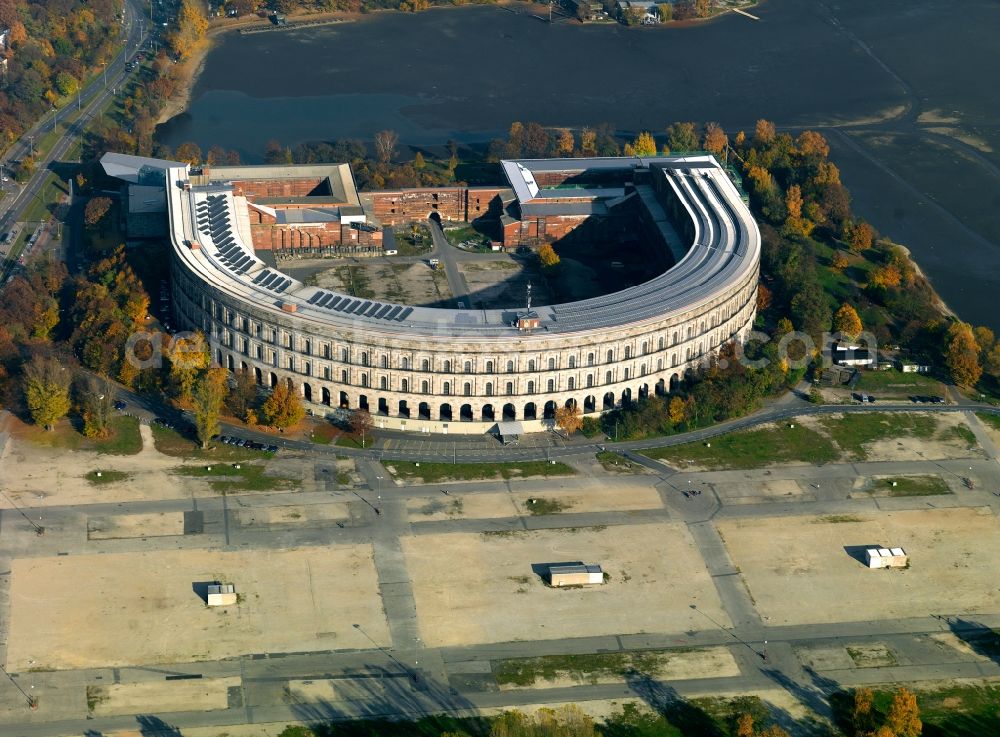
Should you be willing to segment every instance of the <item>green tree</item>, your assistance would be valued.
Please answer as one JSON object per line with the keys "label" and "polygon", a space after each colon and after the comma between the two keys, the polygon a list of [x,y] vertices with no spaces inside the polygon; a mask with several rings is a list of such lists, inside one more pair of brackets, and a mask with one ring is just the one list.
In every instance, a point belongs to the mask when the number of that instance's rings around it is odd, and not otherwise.
{"label": "green tree", "polygon": [[49,431],[53,429],[56,422],[67,414],[71,406],[70,391],[71,372],[56,359],[36,356],[24,368],[24,393],[27,406],[34,422]]}
{"label": "green tree", "polygon": [[660,22],[665,23],[671,21],[673,17],[673,6],[669,3],[661,3],[657,6]]}
{"label": "green tree", "polygon": [[413,164],[413,168],[419,172],[426,168],[426,162],[424,156],[419,150],[414,157]]}
{"label": "green tree", "polygon": [[289,380],[281,380],[274,388],[262,406],[262,415],[266,424],[280,428],[286,428],[294,425],[301,421],[305,413],[302,401],[293,382]]}
{"label": "green tree", "polygon": [[699,146],[698,138],[694,123],[690,122],[675,122],[667,128],[667,142],[671,151],[687,151],[696,150]]}
{"label": "green tree", "polygon": [[219,420],[224,401],[227,394],[227,370],[223,368],[210,368],[198,375],[193,391],[193,408],[196,434],[201,444],[202,449],[207,449],[211,438],[219,433],[220,429]]}
{"label": "green tree", "polygon": [[166,348],[166,352],[169,363],[169,376],[175,398],[182,402],[189,402],[198,373],[208,367],[210,362],[208,346],[201,333],[195,333],[191,335],[175,337]]}

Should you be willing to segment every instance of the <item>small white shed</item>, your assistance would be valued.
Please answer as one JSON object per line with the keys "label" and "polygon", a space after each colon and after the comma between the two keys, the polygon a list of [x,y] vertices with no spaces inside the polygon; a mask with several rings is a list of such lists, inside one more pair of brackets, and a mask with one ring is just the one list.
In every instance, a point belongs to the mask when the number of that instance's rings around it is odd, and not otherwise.
{"label": "small white shed", "polygon": [[871,548],[866,550],[866,554],[867,564],[869,568],[878,568],[905,567],[908,563],[908,556],[902,548],[897,547],[895,548]]}
{"label": "small white shed", "polygon": [[220,584],[218,585],[209,585],[207,588],[207,602],[208,606],[220,606],[235,605],[237,602],[237,596],[234,585],[230,584]]}
{"label": "small white shed", "polygon": [[600,565],[591,565],[578,564],[574,565],[567,565],[549,566],[550,584],[554,587],[573,585],[595,585],[604,583],[604,575]]}

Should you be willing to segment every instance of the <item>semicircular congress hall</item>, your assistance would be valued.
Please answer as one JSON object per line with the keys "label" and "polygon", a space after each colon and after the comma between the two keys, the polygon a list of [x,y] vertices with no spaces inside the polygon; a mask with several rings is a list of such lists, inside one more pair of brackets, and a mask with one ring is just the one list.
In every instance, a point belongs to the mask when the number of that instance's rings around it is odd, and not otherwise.
{"label": "semicircular congress hall", "polygon": [[[502,422],[518,422],[525,433],[551,427],[558,406],[577,406],[584,415],[596,415],[653,393],[666,394],[728,341],[744,342],[754,324],[760,259],[760,232],[731,174],[709,155],[501,161],[506,187],[434,187],[358,193],[349,165],[193,167],[182,163],[107,153],[102,161],[107,172],[127,183],[129,222],[145,223],[155,233],[159,216],[171,245],[170,292],[176,328],[201,331],[211,342],[213,360],[230,369],[246,368],[266,387],[291,380],[316,414],[361,408],[370,412],[376,427],[439,433],[482,433]],[[352,295],[349,291],[307,284],[275,267],[303,257],[394,258],[382,235],[392,227],[429,219],[437,221],[489,221],[497,235],[492,248],[516,255],[553,241],[561,254],[572,248],[572,238],[585,232],[622,252],[642,248],[645,275],[586,300],[532,305],[529,288],[520,304],[485,305],[453,299],[454,309]],[[425,268],[454,267],[435,259]]]}

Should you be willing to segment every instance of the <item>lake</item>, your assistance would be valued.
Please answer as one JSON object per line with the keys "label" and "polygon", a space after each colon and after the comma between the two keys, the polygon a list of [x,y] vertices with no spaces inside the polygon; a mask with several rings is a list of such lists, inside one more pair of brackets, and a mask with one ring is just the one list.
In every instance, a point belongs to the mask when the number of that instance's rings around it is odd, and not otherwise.
{"label": "lake", "polygon": [[248,162],[259,161],[268,139],[286,144],[351,137],[369,139],[375,131],[391,127],[409,146],[437,146],[449,139],[478,144],[504,132],[514,120],[573,127],[609,122],[625,134],[645,129],[661,132],[674,120],[718,121],[732,134],[763,116],[788,129],[812,128],[824,131],[858,211],[891,238],[908,246],[947,303],[967,320],[1000,329],[1000,317],[989,296],[1000,291],[1000,97],[993,92],[1000,69],[1000,47],[993,36],[1000,23],[1000,4],[989,0],[968,0],[959,6],[927,0],[834,1],[772,0],[753,10],[760,22],[733,14],[697,27],[653,29],[550,23],[493,6],[439,9],[417,14],[378,13],[353,23],[282,32],[223,36],[208,56],[187,111],[160,128],[159,139],[172,146],[187,141],[238,149]]}

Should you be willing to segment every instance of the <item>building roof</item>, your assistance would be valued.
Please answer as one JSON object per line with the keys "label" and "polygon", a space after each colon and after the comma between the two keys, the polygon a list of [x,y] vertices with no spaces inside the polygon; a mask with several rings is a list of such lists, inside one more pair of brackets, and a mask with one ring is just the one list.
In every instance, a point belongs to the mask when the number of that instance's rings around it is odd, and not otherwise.
{"label": "building roof", "polygon": [[602,573],[602,569],[600,565],[595,564],[591,565],[583,564],[564,564],[562,565],[553,565],[549,566],[549,571],[550,575],[559,575],[583,573]]}
{"label": "building roof", "polygon": [[[207,167],[204,171],[211,181],[216,182],[247,180],[272,180],[307,179],[314,178],[327,180],[331,194],[318,197],[337,203],[360,206],[360,201],[350,166],[346,164],[317,164],[315,165],[270,165],[248,166],[217,166]],[[273,204],[278,204],[278,200],[290,202],[301,202],[308,197],[293,197],[291,198],[271,198],[267,201]]]}
{"label": "building roof", "polygon": [[165,172],[170,168],[187,166],[186,164],[174,161],[109,152],[104,154],[101,159],[101,163],[107,175],[116,178],[132,183],[163,184]]}
{"label": "building roof", "polygon": [[162,214],[166,212],[166,198],[164,186],[132,185],[128,186],[128,214]]}
{"label": "building roof", "polygon": [[[636,166],[650,165],[649,177],[658,179],[657,188],[673,200],[684,227],[679,230],[671,220],[657,224],[671,253],[681,254],[672,267],[635,286],[585,300],[534,307],[539,323],[529,336],[518,329],[516,309],[457,310],[417,306],[354,297],[328,289],[308,286],[265,264],[252,249],[244,197],[236,196],[231,185],[208,180],[182,165],[168,169],[167,199],[173,249],[183,266],[210,287],[266,310],[324,329],[364,330],[387,337],[402,334],[434,340],[506,340],[517,334],[522,340],[549,339],[556,335],[592,334],[597,330],[657,322],[674,313],[681,315],[717,300],[758,274],[760,252],[760,234],[735,185],[711,155],[701,155],[681,158],[574,159],[528,163],[537,170],[621,170],[629,181]],[[269,167],[230,167],[232,179],[246,178],[248,169],[258,172]],[[311,167],[280,167],[296,178]]]}

